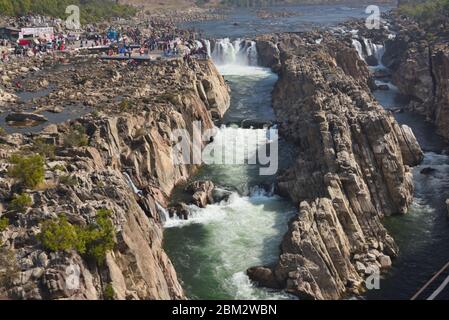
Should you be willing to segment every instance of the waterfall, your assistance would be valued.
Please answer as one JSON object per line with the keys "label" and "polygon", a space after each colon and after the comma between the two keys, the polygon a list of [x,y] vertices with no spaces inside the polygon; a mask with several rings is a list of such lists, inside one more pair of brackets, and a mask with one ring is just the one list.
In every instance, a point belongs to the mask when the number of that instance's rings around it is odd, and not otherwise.
{"label": "waterfall", "polygon": [[361,44],[358,40],[354,39],[352,39],[353,46],[354,46],[358,53],[360,58],[364,60],[363,52],[363,48]]}
{"label": "waterfall", "polygon": [[205,46],[207,51],[208,56],[211,57],[212,54],[211,49],[211,44],[209,40],[203,40]]}
{"label": "waterfall", "polygon": [[134,194],[141,196],[142,194],[142,190],[141,190],[136,187],[128,173],[124,172],[123,173],[123,174],[125,177],[130,188],[133,190]]}
{"label": "waterfall", "polygon": [[256,66],[258,61],[258,55],[255,41],[243,40],[239,39],[232,41],[228,38],[224,38],[226,39],[221,39],[216,42],[213,50],[211,55],[215,63],[219,65],[235,65],[252,66]]}
{"label": "waterfall", "polygon": [[378,63],[378,65],[382,65],[382,60],[385,50],[384,45],[380,44],[375,44],[369,39],[363,38],[366,50],[366,54],[368,57],[373,56],[377,59]]}
{"label": "waterfall", "polygon": [[203,43],[201,41],[197,40],[195,40],[195,49],[198,49],[196,50],[203,48]]}
{"label": "waterfall", "polygon": [[161,220],[163,223],[167,223],[170,219],[170,217],[168,211],[162,206],[157,202],[155,203],[156,207],[160,216]]}
{"label": "waterfall", "polygon": [[364,38],[362,38],[363,44],[357,39],[353,37],[352,42],[352,43],[354,47],[357,51],[359,55],[359,57],[366,62],[368,57],[373,57],[377,60],[377,64],[378,68],[383,66],[382,61],[383,56],[385,52],[385,48],[383,44],[377,44],[373,43],[370,39]]}

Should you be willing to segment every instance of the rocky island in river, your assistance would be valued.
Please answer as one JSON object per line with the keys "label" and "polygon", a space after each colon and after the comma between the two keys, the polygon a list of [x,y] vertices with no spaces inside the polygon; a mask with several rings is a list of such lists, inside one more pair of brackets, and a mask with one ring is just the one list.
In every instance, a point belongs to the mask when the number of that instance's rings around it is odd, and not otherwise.
{"label": "rocky island in river", "polygon": [[[0,299],[164,300],[205,299],[274,299],[301,300],[449,298],[443,265],[449,260],[448,239],[449,159],[446,155],[449,117],[447,16],[438,12],[449,12],[448,1],[424,2],[400,1],[399,7],[379,1],[379,28],[369,28],[365,5],[307,1],[306,5],[281,3],[273,7],[241,9],[211,1],[206,7],[154,8],[155,2],[124,1],[109,8],[82,3],[80,12],[90,12],[89,18],[72,30],[58,14],[44,14],[37,0],[28,14],[5,6],[0,25]],[[288,32],[260,32],[259,27],[274,24]],[[243,33],[250,20],[246,36],[233,37],[225,32]],[[265,175],[267,165],[277,170]],[[317,16],[311,25],[307,14]],[[441,269],[430,285],[426,282]],[[292,23],[275,24],[285,19]]]}

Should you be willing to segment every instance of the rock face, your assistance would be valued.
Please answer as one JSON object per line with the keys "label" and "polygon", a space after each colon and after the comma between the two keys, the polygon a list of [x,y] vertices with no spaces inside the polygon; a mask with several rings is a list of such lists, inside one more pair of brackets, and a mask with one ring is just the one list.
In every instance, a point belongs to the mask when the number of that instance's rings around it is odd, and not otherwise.
{"label": "rock face", "polygon": [[359,61],[350,43],[326,35],[320,45],[312,44],[306,37],[287,35],[279,41],[281,64],[280,78],[273,93],[273,103],[282,134],[296,145],[298,153],[297,163],[279,177],[279,189],[299,205],[299,214],[292,222],[282,244],[282,251],[278,264],[271,269],[275,279],[266,271],[248,272],[253,279],[263,284],[276,283],[290,292],[304,299],[337,299],[349,291],[357,293],[365,277],[388,265],[387,257],[396,257],[398,248],[381,223],[381,218],[387,215],[406,213],[412,200],[413,190],[412,175],[408,167],[422,161],[422,152],[410,128],[399,126],[391,114],[387,113],[374,99],[370,93],[367,67]]}
{"label": "rock face", "polygon": [[280,52],[277,46],[277,38],[276,40],[269,36],[263,36],[258,38],[256,42],[259,60],[259,65],[270,68],[275,72],[279,71],[281,66],[280,65]]}
{"label": "rock face", "polygon": [[448,35],[440,34],[442,30],[425,30],[411,19],[404,19],[400,16],[392,15],[390,19],[398,35],[393,39],[386,40],[386,52],[384,58],[385,65],[393,71],[393,82],[399,89],[401,93],[409,97],[411,101],[407,108],[412,111],[422,115],[435,124],[440,135],[449,140],[449,96],[448,92],[449,66],[449,47],[446,41]]}
{"label": "rock face", "polygon": [[[172,136],[175,129],[191,130],[193,121],[201,121],[204,130],[213,127],[212,117],[214,113],[221,116],[229,106],[228,86],[210,61],[193,62],[189,67],[181,63],[163,62],[153,68],[167,71],[172,68],[172,79],[164,86],[169,90],[175,86],[185,94],[173,97],[161,91],[165,98],[146,107],[119,113],[103,110],[105,115],[90,115],[74,121],[49,128],[37,137],[55,146],[55,157],[47,159],[45,167],[45,186],[36,190],[23,190],[32,197],[32,204],[25,214],[9,211],[9,203],[18,185],[6,175],[9,164],[6,159],[18,150],[31,147],[33,142],[32,138],[18,134],[5,137],[0,156],[0,218],[7,217],[9,224],[4,232],[0,232],[0,258],[8,256],[12,266],[5,280],[1,265],[0,296],[18,299],[104,299],[112,289],[115,299],[183,299],[184,295],[171,262],[162,248],[163,230],[159,207],[167,205],[169,196],[176,185],[187,180],[197,167],[192,165],[176,165],[174,159],[180,155],[172,153]],[[42,222],[64,213],[71,224],[81,226],[93,223],[99,209],[112,210],[112,219],[116,232],[116,248],[109,252],[103,264],[96,264],[75,251],[53,252],[44,249],[38,238]],[[67,138],[74,128],[81,128],[88,140],[88,146],[67,145]],[[154,79],[156,72],[148,73]]]}

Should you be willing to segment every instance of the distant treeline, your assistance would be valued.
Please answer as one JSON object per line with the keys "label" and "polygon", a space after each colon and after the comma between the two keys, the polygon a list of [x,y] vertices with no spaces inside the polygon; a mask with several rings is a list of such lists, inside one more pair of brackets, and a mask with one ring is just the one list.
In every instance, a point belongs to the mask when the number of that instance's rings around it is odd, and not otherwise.
{"label": "distant treeline", "polygon": [[221,4],[228,6],[244,7],[248,7],[267,6],[283,3],[285,3],[285,1],[279,0],[221,0]]}
{"label": "distant treeline", "polygon": [[[277,5],[284,4],[332,4],[351,3],[349,2],[356,3],[362,2],[365,3],[369,3],[369,0],[222,0],[218,2],[223,6],[234,7],[260,7]],[[214,3],[214,4],[218,1],[210,0],[198,0],[195,2],[199,5]],[[377,0],[376,3],[380,2],[384,3],[395,2],[392,0]]]}
{"label": "distant treeline", "polygon": [[118,4],[116,0],[0,0],[0,15],[13,16],[22,16],[31,13],[63,18],[67,17],[66,10],[67,6],[72,5],[76,5],[80,7],[80,14],[81,22],[85,23],[97,21],[101,19],[107,19],[113,17],[127,17],[136,14],[136,9],[130,6]]}
{"label": "distant treeline", "polygon": [[400,0],[399,3],[399,8],[402,13],[413,17],[417,19],[422,23],[429,25],[437,24],[449,20],[449,0]]}

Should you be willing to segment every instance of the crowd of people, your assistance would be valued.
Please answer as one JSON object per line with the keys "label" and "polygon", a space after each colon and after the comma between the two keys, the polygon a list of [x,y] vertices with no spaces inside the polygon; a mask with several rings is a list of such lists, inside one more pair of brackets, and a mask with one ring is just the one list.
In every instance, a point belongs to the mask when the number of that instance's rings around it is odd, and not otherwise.
{"label": "crowd of people", "polygon": [[17,41],[15,42],[3,39],[0,43],[1,51],[1,62],[8,62],[12,58],[28,57],[32,57],[46,54],[50,52],[61,51],[65,51],[68,43],[72,43],[72,41],[66,38],[61,35],[56,37],[53,39],[34,39]]}
{"label": "crowd of people", "polygon": [[158,22],[148,22],[139,27],[117,26],[102,29],[94,27],[88,28],[81,34],[76,36],[69,33],[65,34],[62,32],[52,35],[50,39],[37,37],[27,40],[22,39],[15,42],[10,40],[0,39],[0,59],[3,63],[7,62],[12,58],[29,57],[62,51],[87,48],[100,48],[110,56],[117,55],[126,56],[131,58],[135,55],[144,56],[148,56],[153,53],[166,57],[182,57],[186,60],[190,60],[193,56],[207,58],[208,51],[204,43],[195,40],[198,35],[194,32],[187,30],[181,30],[168,23]]}

